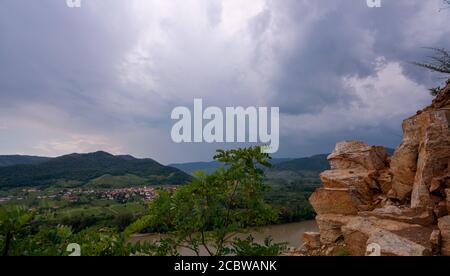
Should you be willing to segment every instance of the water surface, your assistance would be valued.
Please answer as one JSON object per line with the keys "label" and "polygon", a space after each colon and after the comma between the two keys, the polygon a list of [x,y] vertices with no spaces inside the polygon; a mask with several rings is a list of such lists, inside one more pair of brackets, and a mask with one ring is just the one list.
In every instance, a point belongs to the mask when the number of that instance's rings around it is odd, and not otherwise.
{"label": "water surface", "polygon": [[[263,227],[258,230],[251,230],[249,234],[250,234],[254,237],[256,242],[263,243],[265,238],[268,236],[272,237],[274,242],[277,243],[287,242],[289,247],[300,247],[302,244],[302,239],[303,233],[308,232],[317,232],[318,228],[316,222],[313,220],[309,221],[306,221],[295,223],[276,225],[267,226]],[[164,234],[146,234],[142,235],[135,235],[131,237],[131,242],[146,241],[155,241],[164,236]],[[193,255],[193,252],[187,249],[181,248],[179,251],[181,255]],[[248,234],[243,235],[237,235],[241,238],[245,238]],[[206,252],[202,251],[203,256]]]}

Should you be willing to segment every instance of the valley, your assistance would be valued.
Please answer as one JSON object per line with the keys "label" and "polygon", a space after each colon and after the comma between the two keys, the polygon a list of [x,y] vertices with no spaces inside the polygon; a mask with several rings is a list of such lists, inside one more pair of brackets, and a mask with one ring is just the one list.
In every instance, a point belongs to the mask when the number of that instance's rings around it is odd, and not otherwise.
{"label": "valley", "polygon": [[[202,171],[209,175],[222,166],[218,161],[162,165],[151,159],[138,159],[128,155],[115,156],[105,152],[95,152],[86,154],[74,154],[53,158],[26,156],[0,156],[3,164],[15,164],[0,166],[0,206],[24,206],[29,210],[35,212],[38,218],[39,224],[48,226],[69,225],[75,230],[81,230],[87,227],[110,227],[122,230],[137,218],[147,213],[149,204],[157,197],[160,191],[175,189],[193,179],[195,171]],[[266,201],[278,212],[278,224],[299,222],[314,219],[315,213],[308,200],[313,191],[321,185],[319,174],[328,169],[327,154],[301,158],[274,158],[270,160],[272,167],[265,169],[265,182],[269,188],[264,195]]]}
{"label": "valley", "polygon": [[[195,172],[201,170],[208,174],[213,172],[221,166],[218,162],[187,163],[164,166],[150,159],[138,159],[131,156],[114,156],[104,152],[97,152],[85,154],[72,154],[55,158],[12,157],[6,156],[0,159],[6,164],[16,165],[0,167],[0,205],[21,205],[37,213],[42,224],[50,225],[67,224],[74,229],[95,226],[99,227],[106,226],[122,229],[147,211],[148,203],[157,198],[159,190],[170,190],[189,181]],[[319,172],[327,168],[326,155],[319,155],[314,157],[297,159],[289,158],[271,159],[272,168],[266,170],[266,182],[271,187],[265,194],[266,200],[279,212],[279,223],[288,223],[311,219],[315,216],[307,199],[316,187],[320,186]]]}

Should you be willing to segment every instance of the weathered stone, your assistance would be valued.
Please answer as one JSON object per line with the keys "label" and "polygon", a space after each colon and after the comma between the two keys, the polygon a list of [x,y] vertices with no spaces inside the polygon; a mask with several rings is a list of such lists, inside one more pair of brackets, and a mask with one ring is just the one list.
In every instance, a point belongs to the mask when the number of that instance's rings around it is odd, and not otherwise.
{"label": "weathered stone", "polygon": [[364,205],[349,189],[341,188],[320,188],[315,191],[311,196],[309,200],[317,214],[334,214],[353,215],[357,214],[359,210],[360,210],[358,206]]}
{"label": "weathered stone", "polygon": [[449,187],[448,186],[450,182],[450,176],[446,175],[447,176],[440,177],[436,177],[433,179],[432,180],[430,186],[430,193],[441,196],[445,196],[445,189]]}
{"label": "weathered stone", "polygon": [[437,218],[439,219],[440,218],[448,215],[449,214],[447,206],[447,201],[440,201],[437,206],[433,210],[436,217]]}
{"label": "weathered stone", "polygon": [[380,170],[382,171],[378,171],[376,176],[375,177],[377,183],[383,194],[388,194],[388,193],[392,188],[393,175],[392,174],[390,171],[391,170]]}
{"label": "weathered stone", "polygon": [[310,249],[317,249],[321,247],[320,237],[320,233],[314,232],[305,232],[302,237],[304,245],[305,246]]}
{"label": "weathered stone", "polygon": [[433,205],[430,195],[430,191],[432,180],[437,177],[441,177],[447,174],[448,166],[448,161],[450,157],[450,110],[440,109],[442,110],[431,110],[423,112],[404,121],[403,125],[404,135],[403,141],[401,145],[397,150],[392,158],[390,166],[393,174],[392,190],[397,199],[404,200],[411,194],[411,208],[424,207],[429,207]]}
{"label": "weathered stone", "polygon": [[[383,147],[372,147],[358,141],[346,141],[337,144],[333,152],[328,158],[332,169],[324,172],[320,175],[325,188],[318,189],[309,200],[319,215],[316,219],[320,230],[320,242],[330,248],[341,242],[349,250],[351,255],[365,255],[368,243],[381,245],[381,255],[410,256],[418,256],[436,254],[450,255],[450,181],[450,84],[435,99],[432,106],[423,110],[403,122],[404,137],[402,143],[397,149],[393,157],[389,158]],[[311,243],[317,246],[317,235],[309,237]],[[436,218],[440,220],[436,231]]]}
{"label": "weathered stone", "polygon": [[351,217],[349,216],[327,214],[323,215],[319,215],[315,218],[320,231],[320,240],[323,245],[330,244],[334,243],[343,237],[342,226],[348,222]]}
{"label": "weathered stone", "polygon": [[441,250],[441,254],[445,256],[450,256],[450,216],[446,216],[439,219],[438,223],[438,227],[440,231],[441,235],[441,243],[442,241]]}
{"label": "weathered stone", "polygon": [[402,222],[426,226],[434,224],[435,220],[433,210],[431,209],[413,209],[406,207],[401,207],[389,205],[382,208],[378,208],[371,211],[364,212],[360,212],[359,215],[367,217],[374,217]]}
{"label": "weathered stone", "polygon": [[[419,142],[414,138],[416,138],[412,129],[412,124],[408,121],[403,122],[404,138],[402,143],[398,149],[396,150],[394,155],[391,159],[391,171],[393,175],[392,186],[392,190],[389,195],[400,200],[406,200],[411,194],[417,168],[417,162]],[[408,136],[407,133],[411,133]]]}
{"label": "weathered stone", "polygon": [[376,232],[369,237],[367,241],[367,245],[371,244],[375,244],[379,246],[381,250],[381,256],[425,256],[430,255],[429,249],[408,239],[402,237],[389,231],[381,230]]}
{"label": "weathered stone", "polygon": [[439,179],[434,178],[436,179],[434,179],[432,180],[429,191],[431,192],[429,193],[436,193],[440,191],[441,189],[441,184],[439,180]]}
{"label": "weathered stone", "polygon": [[358,141],[345,141],[337,144],[335,150],[328,157],[332,169],[356,169],[379,170],[386,168],[388,155],[384,147],[370,146],[362,142]]}
{"label": "weathered stone", "polygon": [[432,253],[436,255],[440,254],[441,248],[441,235],[440,230],[437,229],[433,231],[430,237],[430,242],[432,250]]}
{"label": "weathered stone", "polygon": [[434,111],[429,111],[417,116],[417,123],[421,123],[422,127],[421,143],[419,149],[419,154],[417,164],[417,170],[411,198],[411,208],[431,206],[429,198],[429,190],[431,183],[434,178],[441,177],[447,175],[448,160],[450,159],[450,110],[436,110]]}
{"label": "weathered stone", "polygon": [[356,256],[363,256],[366,252],[367,242],[370,237],[376,233],[383,230],[389,231],[401,237],[412,241],[425,247],[429,244],[429,239],[432,230],[423,226],[405,223],[391,220],[381,219],[373,217],[360,217],[356,216],[349,219],[347,223],[341,226],[341,230],[351,255]]}
{"label": "weathered stone", "polygon": [[358,171],[339,169],[341,170],[329,170],[321,173],[320,177],[323,184],[325,188],[344,188],[348,189],[352,191],[354,195],[358,197],[360,201],[366,204],[370,203],[373,195],[372,189],[377,188],[377,184],[369,171],[364,171],[358,170]]}
{"label": "weathered stone", "polygon": [[433,100],[432,105],[424,109],[424,111],[431,110],[439,109],[448,108],[450,107],[450,84],[449,82]]}
{"label": "weathered stone", "polygon": [[[435,98],[432,105],[403,122],[404,137],[402,143],[397,149],[393,157],[389,159],[383,147],[372,147],[358,141],[346,141],[337,144],[333,153],[328,157],[332,170],[321,173],[321,179],[325,188],[318,189],[309,199],[318,214],[316,219],[320,230],[320,242],[327,248],[347,248],[351,255],[365,255],[368,244],[381,246],[381,255],[409,256],[419,256],[431,254],[450,255],[450,84]],[[314,246],[317,242],[317,236],[314,236]]]}
{"label": "weathered stone", "polygon": [[446,199],[446,204],[448,213],[450,214],[450,189],[445,189]]}

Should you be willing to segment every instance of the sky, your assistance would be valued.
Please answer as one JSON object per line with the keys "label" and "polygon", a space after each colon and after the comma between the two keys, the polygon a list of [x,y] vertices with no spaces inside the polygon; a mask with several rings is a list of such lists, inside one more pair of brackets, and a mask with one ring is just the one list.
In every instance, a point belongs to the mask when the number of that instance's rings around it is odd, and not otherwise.
{"label": "sky", "polygon": [[164,163],[211,160],[216,149],[244,146],[240,144],[175,144],[170,136],[172,126],[171,111],[178,106],[192,107],[194,98],[202,98],[205,106],[263,106],[280,108],[280,148],[274,157],[299,157],[330,152],[338,141],[357,139],[373,144],[395,147],[401,142],[401,122],[432,101],[427,89],[442,84],[443,78],[412,65],[410,61],[425,61],[430,52],[422,47],[450,48],[450,9],[443,9],[443,0],[382,0],[381,8],[369,8],[365,0],[82,0],[80,8],[68,8],[65,0],[2,0],[0,6],[0,154],[19,154],[55,156],[76,152],[108,151],[114,154],[131,154],[137,157],[149,157]]}

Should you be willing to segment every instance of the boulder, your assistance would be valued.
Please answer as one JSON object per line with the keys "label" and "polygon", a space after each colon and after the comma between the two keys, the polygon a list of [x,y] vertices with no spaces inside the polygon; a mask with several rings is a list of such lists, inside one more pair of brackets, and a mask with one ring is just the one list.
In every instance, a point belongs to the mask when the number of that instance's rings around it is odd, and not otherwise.
{"label": "boulder", "polygon": [[346,169],[342,169],[338,170],[329,170],[321,173],[320,177],[323,184],[325,188],[343,188],[351,190],[355,196],[357,196],[359,200],[365,204],[369,204],[372,199],[373,194],[372,190],[378,188],[377,184],[372,173],[368,171],[364,171],[358,170],[358,171]]}
{"label": "boulder", "polygon": [[418,225],[410,224],[391,220],[381,219],[373,217],[364,217],[354,216],[346,224],[341,227],[342,234],[347,245],[351,255],[356,256],[363,256],[366,254],[366,250],[369,238],[381,231],[388,231],[410,241],[412,241],[425,247],[431,251],[431,248],[429,244],[429,240],[432,230],[429,228]]}
{"label": "boulder", "polygon": [[342,227],[344,225],[351,219],[351,216],[336,215],[328,214],[323,215],[319,215],[315,218],[320,231],[320,239],[321,243],[325,245],[334,243],[340,239],[343,238]]}
{"label": "boulder", "polygon": [[446,216],[439,219],[438,223],[438,227],[440,231],[441,237],[441,254],[445,256],[450,256],[450,216]]}
{"label": "boulder", "polygon": [[[379,250],[379,255],[410,256],[420,256],[432,254],[450,255],[450,82],[433,101],[433,104],[403,122],[403,140],[392,157],[388,157],[384,148],[371,146],[359,141],[345,141],[337,144],[335,149],[328,157],[332,169],[322,173],[321,177],[324,187],[316,190],[309,200],[318,214],[316,219],[320,230],[320,243],[327,248],[336,248],[337,243],[348,249],[351,255],[365,255],[367,250]],[[318,236],[310,234],[304,240],[316,247]]]}
{"label": "boulder", "polygon": [[447,211],[450,215],[450,189],[445,189],[446,199],[446,203]]}
{"label": "boulder", "polygon": [[430,242],[432,250],[432,253],[436,255],[440,254],[441,250],[441,235],[440,230],[437,229],[433,231],[430,237]]}
{"label": "boulder", "polygon": [[406,120],[403,122],[404,136],[403,141],[401,145],[397,150],[392,158],[390,166],[393,174],[392,188],[397,199],[404,200],[411,194],[411,208],[424,207],[429,207],[433,205],[430,195],[430,190],[433,179],[444,176],[448,174],[448,164],[450,156],[450,110],[441,109],[427,111]]}
{"label": "boulder", "polygon": [[388,205],[381,208],[374,209],[373,211],[361,212],[360,211],[359,215],[367,217],[374,217],[402,222],[412,224],[427,226],[431,225],[435,223],[435,219],[434,214],[432,209],[412,209],[408,207],[401,207],[390,205]]}
{"label": "boulder", "polygon": [[446,87],[444,87],[441,91],[433,100],[432,105],[426,108],[425,111],[439,109],[449,108],[450,106],[450,83],[447,83]]}
{"label": "boulder", "polygon": [[317,214],[332,214],[353,215],[357,214],[361,210],[363,209],[364,204],[353,192],[348,189],[344,188],[319,188],[313,193],[309,199],[310,202]]}
{"label": "boulder", "polygon": [[425,112],[418,116],[423,125],[424,131],[422,136],[417,164],[417,170],[411,198],[411,208],[431,206],[429,191],[433,179],[447,175],[448,171],[448,161],[450,158],[450,110],[437,110],[435,111]]}
{"label": "boulder", "polygon": [[376,183],[378,183],[378,186],[382,193],[387,195],[392,188],[393,175],[389,169],[384,169],[386,170],[377,171],[374,175]]}
{"label": "boulder", "polygon": [[305,246],[309,249],[317,249],[321,247],[320,237],[320,233],[314,232],[305,232],[302,237],[304,245]]}
{"label": "boulder", "polygon": [[[450,175],[445,175],[445,176],[433,178],[430,185],[430,193],[433,193],[431,194],[436,195],[446,197],[445,190],[446,188],[450,188]],[[448,171],[448,170],[449,169],[445,170]]]}
{"label": "boulder", "polygon": [[384,147],[370,146],[362,142],[358,141],[345,141],[337,144],[335,149],[328,157],[332,169],[357,169],[376,170],[380,170],[386,168],[388,161],[387,162],[388,155]]}
{"label": "boulder", "polygon": [[375,244],[379,247],[381,256],[427,256],[431,253],[429,249],[408,239],[402,237],[389,231],[381,230],[374,233],[369,237],[367,241],[367,245]]}
{"label": "boulder", "polygon": [[436,217],[438,219],[442,217],[446,216],[449,214],[448,209],[448,204],[446,200],[441,200],[433,210]]}
{"label": "boulder", "polygon": [[400,200],[405,200],[411,194],[417,169],[418,150],[420,142],[418,138],[419,128],[415,122],[414,117],[404,121],[402,126],[403,128],[403,140],[400,146],[396,150],[394,154],[391,158],[390,169],[393,175],[392,190],[391,195]]}

